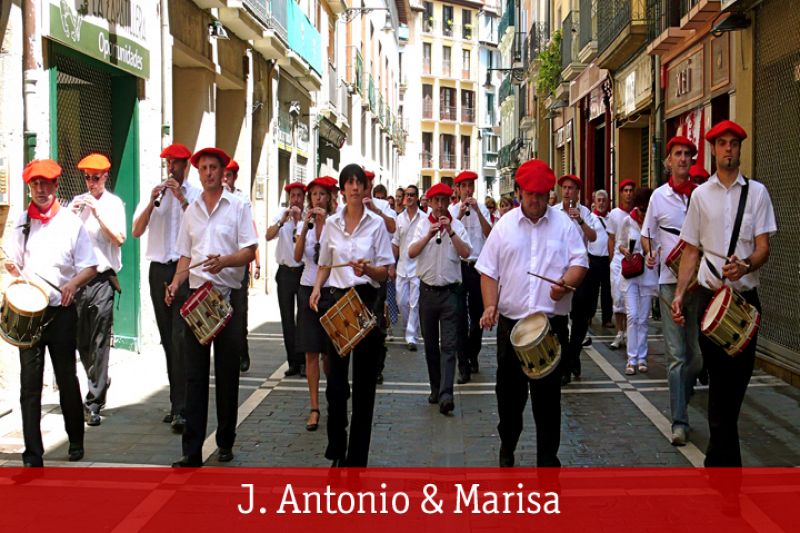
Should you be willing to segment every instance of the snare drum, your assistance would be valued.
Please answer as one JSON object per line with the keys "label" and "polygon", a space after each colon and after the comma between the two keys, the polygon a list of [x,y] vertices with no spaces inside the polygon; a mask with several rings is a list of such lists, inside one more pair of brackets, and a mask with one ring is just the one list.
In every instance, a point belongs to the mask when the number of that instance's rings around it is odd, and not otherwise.
{"label": "snare drum", "polygon": [[41,336],[44,326],[44,317],[49,301],[47,293],[37,285],[21,280],[15,280],[9,286],[3,296],[2,306],[0,310],[0,336],[12,345],[22,348],[29,348],[36,344]]}
{"label": "snare drum", "polygon": [[750,304],[738,293],[727,286],[722,286],[713,296],[706,309],[701,322],[701,332],[725,350],[728,355],[735,356],[744,350],[753,339],[760,325],[760,313],[754,306]]}
{"label": "snare drum", "polygon": [[510,338],[511,343],[521,363],[523,372],[531,379],[540,379],[550,374],[557,367],[561,357],[561,346],[555,334],[551,329],[547,315],[542,312],[537,312],[517,322],[511,331]]}
{"label": "snare drum", "polygon": [[377,320],[369,310],[364,305],[356,290],[352,288],[341,298],[320,318],[320,322],[333,343],[339,355],[343,357],[349,354],[358,343],[366,337],[377,324]]}
{"label": "snare drum", "polygon": [[[680,263],[683,254],[686,248],[686,242],[681,239],[675,247],[674,247],[665,260],[665,264],[675,277],[677,279],[679,275]],[[697,279],[699,268],[699,260],[687,288],[688,292],[694,290],[698,284]]]}
{"label": "snare drum", "polygon": [[193,293],[181,308],[179,312],[201,345],[208,345],[229,322],[233,313],[232,306],[212,284],[208,281]]}

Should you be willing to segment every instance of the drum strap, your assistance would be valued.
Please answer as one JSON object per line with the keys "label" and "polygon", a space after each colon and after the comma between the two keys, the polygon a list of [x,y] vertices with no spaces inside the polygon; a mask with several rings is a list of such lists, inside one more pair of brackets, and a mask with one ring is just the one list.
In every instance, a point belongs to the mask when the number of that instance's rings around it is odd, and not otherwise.
{"label": "drum strap", "polygon": [[[745,183],[742,187],[739,200],[737,212],[727,253],[727,258],[734,254],[739,235],[745,207],[747,200],[749,185],[749,179],[744,177]],[[709,260],[706,255],[705,259],[708,267],[712,274],[722,281],[722,277],[719,272]]]}
{"label": "drum strap", "polygon": [[679,229],[668,227],[663,226],[659,226],[660,229],[666,232],[676,236],[680,236],[681,231]]}

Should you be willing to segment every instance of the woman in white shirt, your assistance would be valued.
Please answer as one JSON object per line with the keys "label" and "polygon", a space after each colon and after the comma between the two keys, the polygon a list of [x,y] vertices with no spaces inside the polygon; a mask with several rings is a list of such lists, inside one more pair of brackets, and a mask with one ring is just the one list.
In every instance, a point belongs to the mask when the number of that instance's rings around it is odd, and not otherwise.
{"label": "woman in white shirt", "polygon": [[[627,279],[621,275],[620,288],[625,296],[627,312],[627,343],[628,361],[625,371],[625,375],[634,375],[637,370],[641,373],[647,373],[647,342],[648,320],[652,297],[658,294],[658,273],[657,269],[645,267],[640,275]],[[625,258],[629,259],[636,253],[643,254],[641,243],[641,229],[652,192],[650,188],[640,188],[635,190],[632,212],[622,222],[617,241],[618,248]]]}
{"label": "woman in white shirt", "polygon": [[[307,431],[317,431],[320,417],[319,403],[320,355],[323,359],[323,368],[327,376],[328,363],[326,358],[327,336],[319,321],[320,315],[309,307],[309,300],[317,276],[320,248],[320,236],[328,216],[334,213],[333,197],[336,193],[336,179],[325,176],[314,180],[307,186],[307,197],[308,207],[303,216],[303,223],[298,227],[295,237],[294,260],[304,263],[298,294],[298,303],[296,337],[296,350],[305,353],[306,377],[309,389],[311,408],[306,424]],[[331,292],[325,291],[321,296],[324,300],[323,307],[329,308],[334,302],[327,302]]]}
{"label": "woman in white shirt", "polygon": [[[322,291],[329,291],[335,300],[342,298],[350,288],[355,288],[367,309],[372,309],[377,295],[379,284],[387,279],[389,266],[395,264],[389,238],[382,218],[363,206],[370,182],[360,165],[349,164],[340,172],[339,183],[345,202],[344,208],[327,219],[320,237],[319,269],[309,303],[310,307],[324,314],[328,309],[320,305]],[[326,398],[328,402],[328,419],[327,423],[328,445],[324,456],[333,461],[333,466],[367,467],[378,369],[378,353],[382,341],[380,331],[376,326],[346,357],[337,356],[331,342],[327,351],[331,354],[327,379]],[[350,396],[350,386],[348,382],[349,363],[353,358],[352,415],[349,442],[347,432],[347,401]],[[330,288],[323,289],[327,281]]]}

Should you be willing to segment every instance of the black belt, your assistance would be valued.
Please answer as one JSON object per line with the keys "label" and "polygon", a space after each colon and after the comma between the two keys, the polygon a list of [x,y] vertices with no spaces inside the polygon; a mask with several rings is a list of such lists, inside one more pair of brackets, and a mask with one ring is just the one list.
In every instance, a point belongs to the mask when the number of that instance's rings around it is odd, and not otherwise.
{"label": "black belt", "polygon": [[462,264],[463,264],[469,267],[474,268],[477,261],[473,261],[461,260]]}
{"label": "black belt", "polygon": [[281,268],[288,269],[294,271],[298,270],[302,270],[304,267],[304,265],[302,264],[298,266],[295,267],[281,264],[280,263],[279,268]]}
{"label": "black belt", "polygon": [[108,281],[111,277],[116,276],[116,272],[111,269],[106,270],[106,271],[99,273],[91,280],[86,285],[92,285],[106,281]]}
{"label": "black belt", "polygon": [[606,255],[596,255],[589,253],[588,255],[590,259],[601,260],[603,259],[608,260],[610,256]]}
{"label": "black belt", "polygon": [[447,291],[456,290],[460,284],[458,283],[454,283],[441,286],[436,286],[427,284],[423,282],[420,282],[420,287],[425,290],[435,292],[442,292]]}

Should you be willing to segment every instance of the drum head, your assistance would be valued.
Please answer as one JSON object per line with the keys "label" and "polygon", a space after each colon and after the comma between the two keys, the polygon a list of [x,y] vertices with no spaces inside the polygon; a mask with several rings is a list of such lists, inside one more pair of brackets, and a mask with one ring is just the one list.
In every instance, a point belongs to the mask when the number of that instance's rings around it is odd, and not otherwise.
{"label": "drum head", "polygon": [[729,293],[727,287],[723,287],[714,294],[707,307],[701,322],[701,331],[709,331],[724,313],[727,306],[727,302],[729,298]]}
{"label": "drum head", "polygon": [[549,321],[545,313],[541,312],[537,312],[519,321],[512,330],[510,339],[513,346],[521,347],[535,345],[546,333],[549,329]]}
{"label": "drum head", "polygon": [[49,299],[46,293],[38,286],[24,282],[18,281],[9,286],[6,291],[5,295],[7,299],[15,308],[24,313],[36,313],[45,309],[48,305]]}

